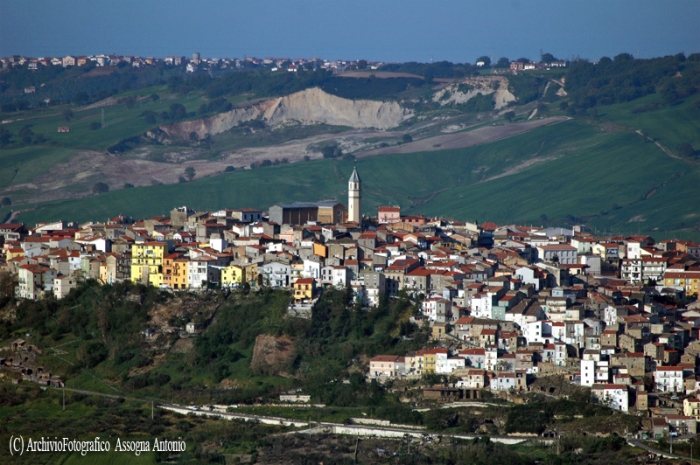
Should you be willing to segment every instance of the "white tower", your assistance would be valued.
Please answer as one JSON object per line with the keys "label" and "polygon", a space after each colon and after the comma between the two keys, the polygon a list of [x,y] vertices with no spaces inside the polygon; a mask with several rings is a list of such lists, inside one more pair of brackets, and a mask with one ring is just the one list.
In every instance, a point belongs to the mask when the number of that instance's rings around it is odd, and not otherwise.
{"label": "white tower", "polygon": [[361,223],[361,180],[357,172],[356,165],[349,180],[348,195],[348,221],[351,222]]}

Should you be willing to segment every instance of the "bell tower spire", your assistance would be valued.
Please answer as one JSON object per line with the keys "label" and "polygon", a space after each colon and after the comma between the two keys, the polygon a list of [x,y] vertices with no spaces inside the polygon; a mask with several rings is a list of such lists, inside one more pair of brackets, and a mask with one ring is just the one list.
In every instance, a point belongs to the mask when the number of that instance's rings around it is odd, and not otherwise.
{"label": "bell tower spire", "polygon": [[361,223],[361,180],[357,172],[356,164],[349,180],[348,193],[348,221],[351,222]]}

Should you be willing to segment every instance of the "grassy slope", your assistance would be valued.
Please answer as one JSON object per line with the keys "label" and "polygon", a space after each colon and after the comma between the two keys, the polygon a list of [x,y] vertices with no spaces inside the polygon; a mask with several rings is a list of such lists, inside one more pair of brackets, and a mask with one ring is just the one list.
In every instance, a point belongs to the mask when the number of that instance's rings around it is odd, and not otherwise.
{"label": "grassy slope", "polygon": [[[347,187],[346,182],[352,169],[350,162],[322,160],[274,167],[253,171],[239,171],[186,184],[153,186],[117,191],[81,199],[52,202],[40,206],[38,210],[22,214],[22,220],[30,223],[61,218],[74,220],[102,219],[120,213],[141,217],[166,213],[174,206],[186,204],[197,209],[230,208],[246,206],[266,208],[277,202],[299,200],[344,199]],[[595,129],[584,125],[563,125],[559,129],[547,128],[524,135],[522,140],[515,138],[475,148],[439,152],[367,158],[358,162],[365,188],[366,211],[380,204],[399,204],[406,208],[412,206],[409,197],[425,197],[447,187],[476,181],[479,177],[476,169],[489,165],[488,175],[496,174],[509,163],[526,159],[533,155],[541,145],[541,137],[556,140],[546,145],[554,147],[578,133],[589,134]],[[440,157],[441,163],[435,164],[436,157]],[[408,179],[420,180],[409,184]]]}
{"label": "grassy slope", "polygon": [[[651,143],[643,143],[640,137],[631,132],[603,132],[596,126],[573,120],[494,143],[477,147],[437,152],[377,157],[359,160],[358,167],[364,182],[364,211],[369,214],[379,204],[399,204],[407,211],[453,216],[461,219],[529,222],[540,223],[543,213],[551,220],[565,220],[567,215],[583,217],[594,226],[622,231],[675,230],[696,222],[698,218],[682,216],[700,214],[692,193],[700,175],[700,166],[668,157]],[[21,219],[29,223],[59,219],[80,220],[101,220],[119,213],[142,217],[166,213],[173,207],[186,204],[197,209],[233,208],[247,206],[264,209],[277,202],[298,200],[345,199],[346,181],[352,168],[349,162],[323,160],[233,173],[185,184],[156,186],[117,191],[82,199],[47,203],[35,210],[21,214]],[[519,173],[484,183],[477,182],[535,157],[546,160]],[[638,224],[626,222],[636,215],[643,215],[646,221]],[[657,191],[646,200],[642,201],[655,187]]]}
{"label": "grassy slope", "polygon": [[610,120],[618,124],[635,129],[640,129],[646,134],[662,144],[675,153],[678,143],[691,143],[696,149],[700,149],[700,111],[695,102],[700,99],[697,95],[675,105],[662,107],[657,109],[641,113],[631,113],[633,109],[661,101],[657,95],[650,95],[641,99],[618,105],[599,107],[598,112],[600,119]]}
{"label": "grassy slope", "polygon": [[[680,142],[689,142],[700,148],[700,120],[693,99],[674,106],[635,114],[632,109],[656,101],[659,97],[652,95],[632,102],[599,108],[599,121],[610,120],[629,129],[625,132],[603,132],[597,126],[579,121],[571,121],[491,144],[465,149],[370,158],[358,161],[365,188],[364,211],[369,214],[379,204],[398,204],[408,211],[470,219],[542,223],[541,216],[546,215],[551,222],[564,220],[569,215],[581,217],[594,227],[622,232],[684,229],[696,223],[700,214],[693,199],[700,165],[670,158],[651,143],[645,143],[630,130],[641,129],[673,151]],[[262,169],[257,171],[239,171],[182,185],[156,186],[116,191],[104,195],[42,204],[35,210],[22,213],[21,220],[30,224],[56,219],[79,220],[100,220],[119,213],[142,217],[167,213],[172,207],[185,204],[198,209],[231,208],[247,206],[265,209],[274,203],[298,200],[345,199],[347,177],[352,168],[348,162],[324,160]],[[52,164],[70,156],[74,149],[27,147],[0,151],[0,185],[31,181],[33,176],[47,172]],[[137,105],[131,111],[120,105],[107,109],[110,139],[104,138],[104,131],[90,131],[88,125],[92,118],[71,123],[72,131],[66,144],[75,147],[102,147],[147,129]],[[144,109],[159,111],[177,100],[192,110],[201,102],[199,95],[175,100],[163,97],[159,103],[143,103]],[[516,174],[484,183],[478,182],[535,157],[546,159]],[[58,114],[33,128],[38,133],[64,123]],[[78,118],[88,115],[98,118],[100,109],[76,112]],[[155,91],[166,97],[164,87],[141,90],[138,94],[147,95]],[[628,223],[630,219],[640,215],[647,221]],[[0,217],[9,210],[1,209]]]}
{"label": "grassy slope", "polygon": [[[157,125],[146,123],[144,118],[139,116],[143,111],[150,110],[158,113],[168,110],[173,103],[182,103],[189,112],[196,111],[203,101],[200,93],[193,92],[189,95],[178,97],[173,96],[168,93],[166,86],[157,86],[119,94],[115,98],[134,96],[139,99],[130,110],[123,104],[104,107],[106,128],[92,131],[89,127],[92,122],[101,122],[101,107],[83,111],[67,105],[41,110],[36,110],[12,115],[13,123],[3,125],[15,135],[27,124],[32,124],[32,131],[36,134],[42,133],[46,138],[63,146],[79,149],[104,150],[122,139],[140,134]],[[72,107],[74,114],[71,121],[65,121],[62,111]],[[57,133],[58,126],[70,126],[70,133]],[[159,101],[153,102],[146,97],[156,92],[161,97]]]}

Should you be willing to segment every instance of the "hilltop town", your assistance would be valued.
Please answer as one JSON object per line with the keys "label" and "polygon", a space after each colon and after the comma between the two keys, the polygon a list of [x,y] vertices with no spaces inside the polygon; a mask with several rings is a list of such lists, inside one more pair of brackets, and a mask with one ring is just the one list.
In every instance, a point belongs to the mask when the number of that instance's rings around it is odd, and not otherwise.
{"label": "hilltop town", "polygon": [[[17,300],[63,299],[84,282],[94,280],[106,285],[130,280],[173,293],[268,288],[287,290],[291,295],[287,318],[310,318],[318,298],[330,289],[350,289],[358,308],[377,307],[384,298],[407,297],[420,309],[410,321],[428,331],[432,339],[423,350],[399,355],[376,355],[368,361],[366,377],[383,382],[442,375],[447,382],[423,389],[424,398],[450,402],[481,397],[485,390],[509,399],[526,392],[561,395],[557,390],[537,383],[541,377],[560,376],[569,384],[590,388],[594,400],[615,410],[653,418],[644,434],[653,437],[694,434],[700,411],[698,364],[700,309],[696,301],[700,284],[700,244],[677,240],[656,241],[649,236],[599,237],[581,225],[573,229],[469,222],[402,214],[399,207],[382,206],[374,213],[362,209],[362,181],[356,167],[348,180],[348,205],[331,200],[271,205],[267,212],[246,208],[197,213],[186,207],[174,208],[169,215],[137,220],[118,215],[104,222],[1,225],[3,284],[14,281]],[[184,328],[142,328],[147,338],[160,331],[183,330],[195,336],[207,329],[190,322]],[[15,341],[12,350],[21,350],[26,341]]]}

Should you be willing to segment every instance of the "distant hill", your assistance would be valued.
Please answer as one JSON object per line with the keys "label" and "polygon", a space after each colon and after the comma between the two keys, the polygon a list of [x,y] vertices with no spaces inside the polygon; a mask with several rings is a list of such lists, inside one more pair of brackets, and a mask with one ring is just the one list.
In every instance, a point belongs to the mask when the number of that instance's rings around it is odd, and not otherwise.
{"label": "distant hill", "polygon": [[[4,112],[0,135],[0,197],[8,197],[23,221],[100,219],[118,213],[145,216],[164,213],[179,203],[204,208],[247,206],[262,208],[286,200],[344,199],[344,168],[354,156],[367,177],[367,208],[386,203],[401,204],[405,211],[498,221],[586,223],[602,229],[690,232],[700,222],[693,200],[700,153],[700,97],[697,93],[700,64],[696,55],[634,61],[623,55],[600,63],[574,62],[568,71],[539,71],[516,76],[463,76],[473,71],[455,67],[450,78],[447,65],[429,67],[409,66],[388,70],[399,73],[425,73],[422,79],[405,74],[334,76],[324,72],[276,73],[256,71],[219,76],[171,76],[166,84],[121,92],[97,102],[91,94],[84,104]],[[114,79],[132,75],[128,69],[81,80]],[[363,95],[378,102],[328,95],[329,86],[349,97]],[[111,188],[108,194],[92,195],[93,186],[101,181]],[[196,168],[195,181],[186,183],[185,168]],[[379,109],[385,106],[393,116],[383,122]],[[57,82],[78,71],[67,70],[54,77]],[[347,160],[323,160],[325,152]],[[541,128],[566,116],[573,120]],[[71,132],[59,133],[58,126],[68,126]],[[271,167],[242,171],[252,165]],[[367,120],[358,119],[363,111],[369,111]]]}

